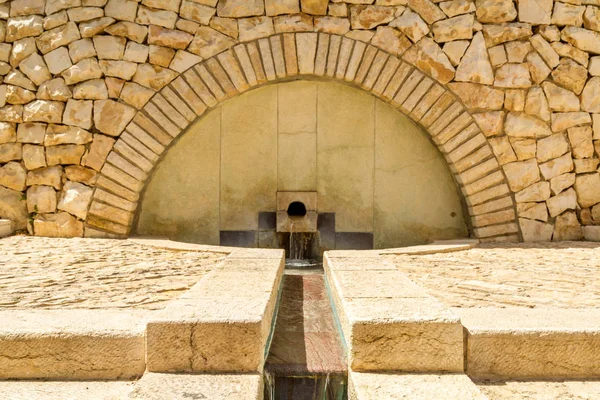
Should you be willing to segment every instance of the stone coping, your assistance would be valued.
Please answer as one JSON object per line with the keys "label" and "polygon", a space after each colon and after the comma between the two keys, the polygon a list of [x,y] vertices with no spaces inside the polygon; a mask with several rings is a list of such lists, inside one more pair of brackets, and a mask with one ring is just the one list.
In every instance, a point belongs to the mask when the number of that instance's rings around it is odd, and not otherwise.
{"label": "stone coping", "polygon": [[379,252],[384,255],[420,255],[440,253],[447,253],[466,250],[476,247],[479,243],[479,240],[475,239],[461,239],[459,240],[445,240],[435,241],[432,243],[424,245],[414,246],[400,248],[388,249]]}
{"label": "stone coping", "polygon": [[15,310],[0,312],[2,323],[0,330],[0,379],[68,379],[72,380],[93,379],[128,379],[141,375],[145,369],[145,355],[144,342],[145,320],[150,312],[102,310]]}
{"label": "stone coping", "polygon": [[[274,321],[277,302],[284,266],[284,254],[283,250],[229,249],[231,253],[209,273],[177,299],[170,301],[164,310],[157,311],[124,309],[14,310],[0,311],[0,379],[100,380],[129,379],[143,375],[145,370],[182,372],[191,371],[247,371],[254,372],[262,370]],[[168,241],[157,242],[152,245],[161,245],[188,250],[190,247]],[[214,251],[214,246],[201,246],[200,251]]]}
{"label": "stone coping", "polygon": [[478,379],[587,379],[600,378],[600,309],[564,309],[480,308],[478,309],[453,309],[460,317],[466,332],[466,356],[467,374]]}
{"label": "stone coping", "polygon": [[331,257],[330,254],[339,252],[326,252],[324,258],[324,269],[331,297],[340,322],[347,351],[349,368],[355,371],[389,370],[413,372],[444,371],[463,372],[463,334],[459,319],[455,314],[440,302],[430,297],[394,268],[384,257],[372,258]]}
{"label": "stone coping", "polygon": [[251,372],[262,371],[276,312],[277,302],[284,270],[284,252],[280,250],[266,250],[254,251],[238,250],[225,259],[219,266],[177,300],[173,302],[147,324],[147,370],[153,372]]}

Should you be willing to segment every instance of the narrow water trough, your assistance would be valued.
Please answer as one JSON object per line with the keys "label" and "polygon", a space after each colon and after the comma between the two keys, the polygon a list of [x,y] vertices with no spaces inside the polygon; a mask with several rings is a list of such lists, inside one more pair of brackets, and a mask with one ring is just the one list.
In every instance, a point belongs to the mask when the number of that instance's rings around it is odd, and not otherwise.
{"label": "narrow water trough", "polygon": [[347,399],[347,369],[344,351],[327,292],[321,262],[312,260],[293,260],[287,259],[278,314],[273,338],[265,366],[265,400],[340,400]]}

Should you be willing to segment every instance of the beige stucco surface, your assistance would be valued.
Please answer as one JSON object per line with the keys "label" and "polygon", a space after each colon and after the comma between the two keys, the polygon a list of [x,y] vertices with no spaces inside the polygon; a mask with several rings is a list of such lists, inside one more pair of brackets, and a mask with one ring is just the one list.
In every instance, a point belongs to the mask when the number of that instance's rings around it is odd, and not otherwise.
{"label": "beige stucco surface", "polygon": [[136,233],[146,235],[165,235],[173,239],[218,245],[219,230],[258,230],[258,212],[275,211],[276,191],[314,191],[318,193],[318,212],[335,212],[337,232],[374,232],[374,245],[379,248],[424,243],[433,240],[468,236],[459,195],[443,158],[421,130],[406,117],[365,92],[337,83],[318,81],[295,81],[259,88],[230,100],[193,125],[167,153],[152,177],[142,198]]}

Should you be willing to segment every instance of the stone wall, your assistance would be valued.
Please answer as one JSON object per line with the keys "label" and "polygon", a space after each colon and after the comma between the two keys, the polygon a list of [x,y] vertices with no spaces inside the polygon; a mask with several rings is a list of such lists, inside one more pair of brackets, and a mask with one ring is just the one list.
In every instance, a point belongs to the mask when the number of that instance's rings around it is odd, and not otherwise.
{"label": "stone wall", "polygon": [[600,23],[600,2],[594,0],[555,2],[547,0],[492,0],[431,2],[426,0],[147,0],[0,0],[0,104],[0,217],[14,219],[17,227],[38,235],[77,236],[127,236],[147,177],[171,141],[208,109],[250,88],[284,79],[318,76],[343,81],[368,91],[418,121],[445,156],[469,208],[474,236],[488,240],[561,240],[599,237],[600,209],[600,178],[598,171],[600,139],[600,93]]}

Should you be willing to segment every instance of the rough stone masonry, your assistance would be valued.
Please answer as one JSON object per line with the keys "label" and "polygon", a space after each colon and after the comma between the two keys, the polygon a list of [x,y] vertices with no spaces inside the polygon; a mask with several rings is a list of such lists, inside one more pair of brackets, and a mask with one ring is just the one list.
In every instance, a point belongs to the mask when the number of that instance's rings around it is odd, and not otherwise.
{"label": "rough stone masonry", "polygon": [[374,93],[406,113],[423,126],[446,157],[469,207],[474,236],[487,240],[600,240],[600,143],[600,0],[475,0],[332,0],[0,0],[0,217],[13,220],[17,228],[39,236],[72,236],[107,237],[128,235],[145,180],[170,142],[200,115],[224,99],[261,84],[310,75],[341,79]]}

